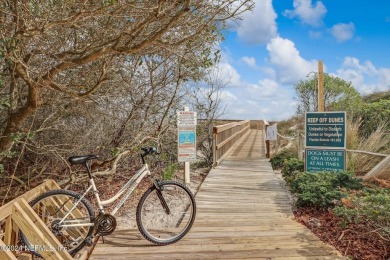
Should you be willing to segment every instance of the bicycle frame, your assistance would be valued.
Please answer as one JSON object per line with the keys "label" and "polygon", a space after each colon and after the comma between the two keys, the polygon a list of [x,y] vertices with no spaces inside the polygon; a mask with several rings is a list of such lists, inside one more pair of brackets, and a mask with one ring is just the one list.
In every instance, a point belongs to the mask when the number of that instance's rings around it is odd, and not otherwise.
{"label": "bicycle frame", "polygon": [[[101,200],[93,178],[89,178],[90,185],[86,191],[82,195],[80,198],[70,210],[66,214],[59,223],[63,227],[91,226],[95,223],[67,224],[62,224],[65,220],[77,206],[80,202],[86,195],[90,191],[92,190],[95,196],[99,208],[99,212],[104,214],[104,206],[110,204],[114,202],[123,194],[127,191],[123,197],[117,204],[110,214],[115,215],[116,213],[123,205],[127,200],[131,194],[141,181],[146,175],[152,175],[146,162],[135,174],[114,196],[109,199],[102,201]],[[67,223],[74,222],[76,220],[68,220]]]}

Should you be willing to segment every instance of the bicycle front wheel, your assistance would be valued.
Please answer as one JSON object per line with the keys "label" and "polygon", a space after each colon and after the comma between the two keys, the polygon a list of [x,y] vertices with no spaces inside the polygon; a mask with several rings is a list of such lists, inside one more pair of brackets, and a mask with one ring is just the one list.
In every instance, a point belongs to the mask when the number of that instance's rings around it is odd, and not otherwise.
{"label": "bicycle front wheel", "polygon": [[150,187],[142,196],[138,204],[136,215],[137,225],[139,230],[144,237],[151,242],[160,245],[168,245],[176,242],[186,235],[191,228],[195,219],[196,211],[196,206],[194,198],[190,190],[181,183],[174,181],[160,181],[157,188],[154,186]]}
{"label": "bicycle front wheel", "polygon": [[[86,243],[86,239],[92,235],[94,222],[94,212],[92,207],[88,201],[79,194],[75,192],[67,190],[53,190],[42,194],[30,202],[31,206],[37,214],[43,221],[69,253],[74,256]],[[36,246],[32,245],[28,240],[22,232],[21,239],[24,243],[34,255],[41,256],[41,255]]]}

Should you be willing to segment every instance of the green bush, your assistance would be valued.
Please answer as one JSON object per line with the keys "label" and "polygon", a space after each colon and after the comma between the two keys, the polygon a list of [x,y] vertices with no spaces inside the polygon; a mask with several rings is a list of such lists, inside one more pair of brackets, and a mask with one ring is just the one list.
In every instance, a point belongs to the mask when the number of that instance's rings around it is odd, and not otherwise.
{"label": "green bush", "polygon": [[364,104],[359,114],[362,117],[361,134],[365,136],[368,136],[377,129],[378,126],[384,123],[386,123],[385,127],[388,132],[390,129],[390,100],[381,100],[376,102]]}
{"label": "green bush", "polygon": [[295,178],[297,174],[303,172],[304,170],[304,162],[296,158],[292,158],[285,160],[284,165],[282,171],[281,171],[283,176],[287,183],[291,183]]}
{"label": "green bush", "polygon": [[279,169],[283,168],[285,160],[288,159],[295,157],[295,154],[293,150],[291,149],[285,149],[280,152],[276,154],[271,157],[270,162],[274,170],[275,169]]}
{"label": "green bush", "polygon": [[325,208],[327,207],[334,206],[342,198],[346,196],[345,189],[362,189],[361,180],[354,178],[352,174],[347,172],[320,172],[318,173],[301,173],[297,175],[290,185],[291,191],[297,196],[297,206],[312,206]]}
{"label": "green bush", "polygon": [[361,192],[359,192],[348,197],[343,201],[343,206],[338,206],[333,209],[334,213],[338,216],[343,217],[344,224],[349,223],[358,223],[367,221],[371,223],[373,227],[375,227],[379,233],[386,237],[390,240],[390,190],[381,188],[379,189],[370,189],[366,188]]}
{"label": "green bush", "polygon": [[172,163],[168,165],[168,166],[162,174],[162,179],[165,180],[171,180],[173,179],[178,166],[176,163]]}

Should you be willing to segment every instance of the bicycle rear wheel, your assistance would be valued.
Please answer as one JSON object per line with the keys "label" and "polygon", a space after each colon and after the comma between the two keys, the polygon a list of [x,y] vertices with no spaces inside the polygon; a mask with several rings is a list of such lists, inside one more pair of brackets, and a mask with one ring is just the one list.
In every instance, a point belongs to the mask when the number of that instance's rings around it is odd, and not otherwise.
{"label": "bicycle rear wheel", "polygon": [[159,189],[152,185],[142,196],[138,204],[136,215],[137,225],[139,230],[144,237],[151,242],[160,245],[168,245],[176,242],[186,235],[191,228],[195,219],[196,211],[196,206],[194,198],[190,190],[181,183],[174,181],[160,181],[158,184]]}
{"label": "bicycle rear wheel", "polygon": [[[67,190],[53,190],[42,194],[30,202],[30,205],[69,253],[73,256],[86,244],[86,239],[92,235],[94,220],[95,218],[93,209],[89,202],[84,197],[71,212],[72,207],[80,200],[81,195],[75,192]],[[32,253],[37,256],[42,256],[37,250],[37,245],[32,245],[22,232],[21,235],[21,240]],[[60,223],[61,219],[69,212],[69,216]]]}

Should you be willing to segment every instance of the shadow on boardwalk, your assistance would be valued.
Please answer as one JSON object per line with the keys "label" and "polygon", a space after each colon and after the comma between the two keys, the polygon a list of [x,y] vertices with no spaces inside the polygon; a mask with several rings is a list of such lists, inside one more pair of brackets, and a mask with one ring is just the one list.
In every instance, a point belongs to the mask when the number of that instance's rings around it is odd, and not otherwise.
{"label": "shadow on boardwalk", "polygon": [[99,243],[90,259],[342,259],[334,249],[324,244],[305,227],[294,221],[289,198],[274,174],[268,160],[264,158],[264,151],[262,135],[261,131],[251,130],[250,134],[236,148],[219,166],[211,171],[201,187],[196,197],[197,205],[197,217],[193,227],[189,234],[176,244],[162,247],[152,245],[141,237],[137,230],[125,230],[116,232],[110,236],[105,238],[105,244]]}

